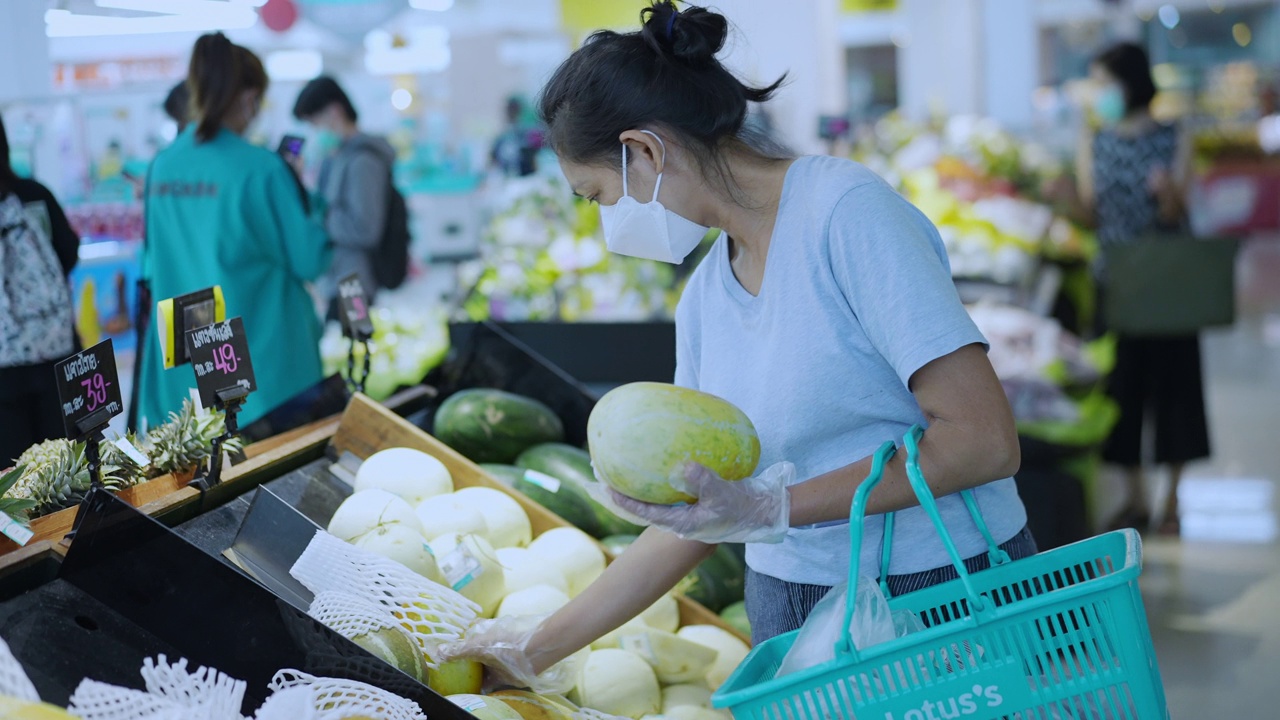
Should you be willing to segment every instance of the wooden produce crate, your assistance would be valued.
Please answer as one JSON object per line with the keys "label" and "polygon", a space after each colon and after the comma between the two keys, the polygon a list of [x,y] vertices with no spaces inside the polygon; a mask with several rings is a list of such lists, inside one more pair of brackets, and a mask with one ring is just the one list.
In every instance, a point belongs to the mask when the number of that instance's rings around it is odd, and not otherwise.
{"label": "wooden produce crate", "polygon": [[[119,491],[116,495],[129,504],[152,516],[178,511],[185,517],[216,507],[270,479],[321,456],[338,427],[340,415],[333,415],[246,446],[244,450],[245,461],[224,467],[222,484],[207,492],[188,486],[192,478],[164,475]],[[34,534],[28,545],[46,541],[62,543],[73,527],[78,508],[72,507],[31,520],[30,526]],[[398,394],[387,401],[385,409],[415,409],[433,393],[429,388],[415,387]],[[20,547],[7,537],[0,536],[0,557]]]}
{"label": "wooden produce crate", "polygon": [[[333,437],[332,445],[337,454],[349,453],[362,460],[381,450],[394,447],[412,448],[429,454],[440,460],[451,473],[456,488],[483,487],[498,490],[514,498],[529,516],[534,538],[547,530],[573,526],[526,496],[503,485],[474,463],[432,436],[363,395],[356,395],[350,402]],[[717,626],[750,644],[750,640],[705,607],[683,596],[677,596],[680,613],[681,625],[706,624]],[[606,559],[612,560],[612,555],[605,550]]]}

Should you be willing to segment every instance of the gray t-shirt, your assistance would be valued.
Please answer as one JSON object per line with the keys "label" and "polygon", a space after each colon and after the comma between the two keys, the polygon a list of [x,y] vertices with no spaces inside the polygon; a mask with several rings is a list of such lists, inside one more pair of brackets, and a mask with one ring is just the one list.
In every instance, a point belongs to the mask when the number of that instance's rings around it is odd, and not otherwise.
{"label": "gray t-shirt", "polygon": [[[756,426],[762,443],[761,469],[783,460],[795,463],[799,483],[867,457],[886,440],[899,441],[911,425],[925,420],[907,384],[923,365],[963,347],[986,342],[962,306],[952,282],[942,240],[928,219],[867,168],[851,161],[829,157],[801,157],[787,172],[759,296],[748,294],[731,271],[728,240],[723,234],[691,277],[677,309],[677,383],[722,397],[742,409]],[[791,582],[832,585],[847,579],[850,545],[846,521],[791,529],[784,543],[749,545],[746,558],[753,570]],[[944,566],[950,562],[927,515],[918,506],[897,513],[890,574],[905,574]],[[1012,478],[977,487],[975,496],[996,542],[1006,542],[1024,527],[1027,518]],[[943,519],[964,558],[982,553],[986,547],[958,494],[938,499]],[[862,553],[862,575],[878,576],[884,516],[868,518]]]}

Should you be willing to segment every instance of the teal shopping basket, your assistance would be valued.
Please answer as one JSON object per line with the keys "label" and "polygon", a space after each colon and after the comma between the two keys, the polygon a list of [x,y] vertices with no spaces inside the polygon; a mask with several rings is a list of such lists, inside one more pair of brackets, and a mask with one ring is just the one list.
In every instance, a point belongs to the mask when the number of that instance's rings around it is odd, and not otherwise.
{"label": "teal shopping basket", "polygon": [[[850,637],[867,499],[896,450],[891,442],[877,450],[870,475],[857,491],[851,509],[851,560],[843,632],[835,642],[835,659],[780,677],[775,676],[800,631],[772,638],[757,646],[713,697],[714,707],[730,709],[737,720],[991,720],[999,717],[1026,720],[1168,720],[1164,694],[1137,581],[1141,568],[1141,542],[1135,530],[1113,532],[1010,563],[995,547],[971,494],[964,499],[992,550],[993,567],[979,573],[969,574],[943,522],[918,463],[919,426],[905,437],[908,477],[923,509],[933,522],[959,575],[959,579],[889,599],[890,609],[916,612],[926,629],[861,650],[853,646]],[[889,557],[891,532],[886,529],[883,558]]]}

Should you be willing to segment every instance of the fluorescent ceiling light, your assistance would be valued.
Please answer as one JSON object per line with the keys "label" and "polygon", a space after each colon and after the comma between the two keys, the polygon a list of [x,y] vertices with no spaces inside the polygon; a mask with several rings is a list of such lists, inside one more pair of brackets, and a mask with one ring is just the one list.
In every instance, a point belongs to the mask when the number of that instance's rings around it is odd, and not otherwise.
{"label": "fluorescent ceiling light", "polygon": [[314,50],[282,50],[268,53],[265,58],[265,66],[268,74],[272,81],[292,81],[309,80],[320,75],[323,69],[323,59],[320,53]]}
{"label": "fluorescent ceiling light", "polygon": [[259,18],[251,3],[243,0],[236,2],[219,2],[211,0],[97,0],[97,4],[104,8],[151,12],[158,14],[139,17],[119,17],[78,14],[59,9],[48,10],[45,15],[47,37],[77,37],[143,34],[245,29],[254,26]]}
{"label": "fluorescent ceiling light", "polygon": [[409,4],[412,8],[421,10],[441,12],[449,10],[454,4],[454,0],[409,0]]}

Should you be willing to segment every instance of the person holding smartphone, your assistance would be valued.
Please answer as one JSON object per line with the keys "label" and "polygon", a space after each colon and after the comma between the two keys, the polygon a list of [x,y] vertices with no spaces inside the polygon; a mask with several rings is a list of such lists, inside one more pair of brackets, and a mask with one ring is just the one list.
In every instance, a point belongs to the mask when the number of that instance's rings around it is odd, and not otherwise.
{"label": "person holding smartphone", "polygon": [[312,140],[323,158],[317,182],[317,192],[327,205],[326,226],[334,245],[333,264],[316,285],[328,304],[328,318],[337,319],[337,286],[340,279],[354,273],[358,275],[369,298],[374,299],[380,286],[373,265],[391,221],[392,177],[396,152],[384,139],[361,132],[358,123],[359,114],[347,94],[333,78],[325,76],[310,81],[299,94],[293,110],[294,116],[316,130]]}
{"label": "person holding smartphone", "polygon": [[[246,425],[322,378],[319,342],[322,330],[307,285],[328,268],[332,252],[321,220],[307,213],[288,165],[279,155],[250,143],[242,136],[258,113],[269,80],[258,57],[219,33],[201,36],[193,49],[187,83],[192,100],[188,127],[154,159],[147,184],[146,233],[142,272],[155,302],[216,285],[222,286],[227,317],[242,316],[259,388],[245,403],[240,420]],[[165,370],[157,336],[151,332],[142,355],[137,394],[138,425],[155,426],[180,407],[195,379],[189,366]]]}

